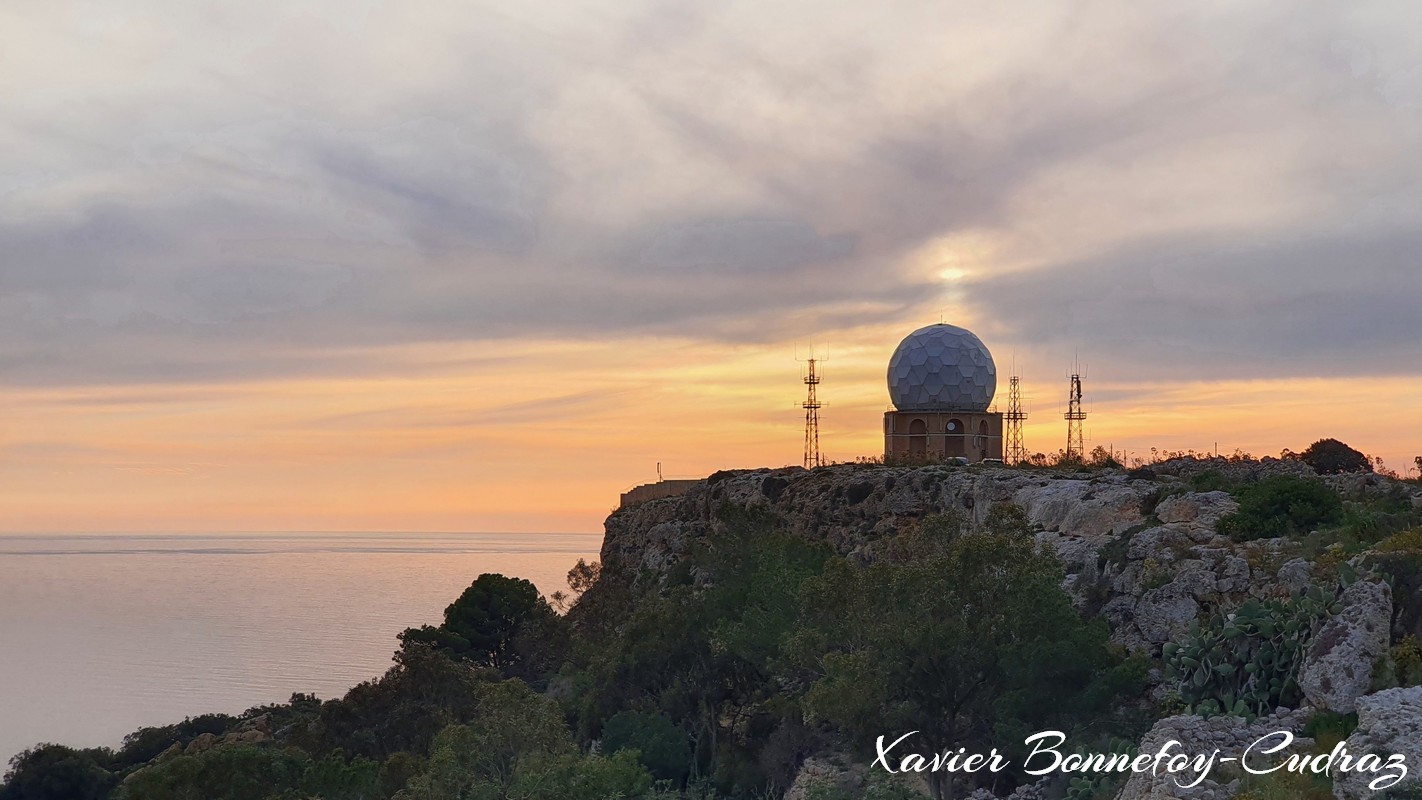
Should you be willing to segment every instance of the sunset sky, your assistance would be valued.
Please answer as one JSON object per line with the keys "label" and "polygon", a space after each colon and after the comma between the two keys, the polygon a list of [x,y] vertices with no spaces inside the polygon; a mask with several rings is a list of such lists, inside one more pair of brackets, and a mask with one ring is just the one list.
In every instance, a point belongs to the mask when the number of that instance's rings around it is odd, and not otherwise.
{"label": "sunset sky", "polygon": [[1088,447],[1278,452],[1333,435],[1404,470],[1422,450],[1422,11],[1415,2],[970,3],[755,2],[250,2],[9,3],[0,12],[0,532],[349,530],[592,531],[631,484],[728,468],[800,463],[800,355],[826,351],[822,447],[836,461],[881,453],[886,360],[905,333],[941,319],[975,330],[995,355],[1002,389],[1015,361],[1031,403],[1030,450],[1063,447],[1066,376],[1075,357],[1087,366]]}

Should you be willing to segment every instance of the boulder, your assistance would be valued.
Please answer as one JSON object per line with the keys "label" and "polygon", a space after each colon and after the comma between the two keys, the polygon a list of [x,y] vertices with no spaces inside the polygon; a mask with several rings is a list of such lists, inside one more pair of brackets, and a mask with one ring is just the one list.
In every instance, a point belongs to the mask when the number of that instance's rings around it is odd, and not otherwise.
{"label": "boulder", "polygon": [[1139,509],[1145,492],[1141,488],[1125,484],[1095,484],[1086,480],[1058,479],[1043,485],[1030,486],[1019,489],[1012,499],[1026,511],[1030,520],[1044,530],[1089,537],[1096,537],[1119,533],[1144,521]]}
{"label": "boulder", "polygon": [[1346,741],[1348,752],[1358,755],[1372,753],[1385,760],[1392,754],[1402,754],[1407,760],[1408,773],[1403,782],[1375,791],[1368,784],[1385,773],[1344,772],[1334,775],[1334,795],[1339,800],[1359,800],[1380,796],[1384,791],[1422,788],[1422,686],[1390,689],[1357,699],[1358,726]]}
{"label": "boulder", "polygon": [[814,789],[839,790],[853,793],[863,790],[865,783],[865,778],[863,768],[853,764],[841,756],[832,754],[824,757],[810,757],[803,762],[792,784],[785,794],[783,800],[807,800]]}
{"label": "boulder", "polygon": [[1160,501],[1155,510],[1156,517],[1164,524],[1181,524],[1213,531],[1220,518],[1237,510],[1239,504],[1227,493],[1220,490],[1202,493],[1189,493],[1168,497]]}
{"label": "boulder", "polygon": [[237,730],[224,734],[219,741],[220,745],[225,746],[243,744],[262,744],[272,740],[271,735],[265,731],[252,728],[242,730]]}
{"label": "boulder", "polygon": [[1188,536],[1181,531],[1165,527],[1154,527],[1139,532],[1130,538],[1127,554],[1128,560],[1141,560],[1152,558],[1161,563],[1169,563],[1175,561],[1180,553],[1187,552],[1192,543]]}
{"label": "boulder", "polygon": [[1247,592],[1250,588],[1251,569],[1246,559],[1227,554],[1223,560],[1224,567],[1219,573],[1216,588],[1220,593],[1240,593]]}
{"label": "boulder", "polygon": [[1312,578],[1313,564],[1305,559],[1301,558],[1294,558],[1283,564],[1277,571],[1277,583],[1291,595],[1297,596],[1306,591],[1311,584]]}
{"label": "boulder", "polygon": [[1326,710],[1345,714],[1355,712],[1357,699],[1367,693],[1372,681],[1374,665],[1388,650],[1392,606],[1390,589],[1386,583],[1361,581],[1348,586],[1341,598],[1343,609],[1323,625],[1308,648],[1299,675],[1299,685],[1310,704]]}
{"label": "boulder", "polygon": [[1017,787],[1007,794],[1000,796],[985,788],[978,788],[966,795],[966,800],[1043,800],[1054,796],[1050,790],[1052,776],[1048,775],[1035,782]]}
{"label": "boulder", "polygon": [[[1238,757],[1251,743],[1268,734],[1284,730],[1296,733],[1307,720],[1307,713],[1300,711],[1281,711],[1250,723],[1239,717],[1220,716],[1207,719],[1191,715],[1173,716],[1157,721],[1139,744],[1139,753],[1157,753],[1171,741],[1179,743],[1171,750],[1193,755],[1207,754],[1216,749],[1224,756]],[[1210,775],[1193,787],[1185,788],[1177,784],[1176,777],[1164,771],[1153,775],[1151,771],[1132,773],[1116,800],[1229,800],[1235,796],[1239,783],[1237,771],[1216,765]],[[1289,752],[1305,752],[1313,743],[1311,739],[1300,737],[1295,740]],[[1190,783],[1197,775],[1181,773],[1179,783]]]}
{"label": "boulder", "polygon": [[1145,642],[1154,645],[1162,644],[1175,638],[1200,616],[1200,608],[1196,600],[1181,588],[1171,584],[1145,593],[1134,607],[1134,622]]}
{"label": "boulder", "polygon": [[214,733],[202,733],[189,742],[184,752],[188,755],[193,755],[209,749],[218,743],[219,739]]}

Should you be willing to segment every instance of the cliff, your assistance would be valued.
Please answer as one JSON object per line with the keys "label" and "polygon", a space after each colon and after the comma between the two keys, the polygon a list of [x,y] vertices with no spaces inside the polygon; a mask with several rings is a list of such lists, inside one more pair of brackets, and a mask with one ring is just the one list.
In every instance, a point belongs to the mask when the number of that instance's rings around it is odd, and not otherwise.
{"label": "cliff", "polygon": [[[1313,569],[1296,542],[1278,538],[1238,544],[1215,530],[1219,519],[1238,507],[1225,491],[1193,492],[1189,479],[1205,470],[1239,480],[1278,474],[1298,475],[1307,468],[1292,461],[1236,463],[1182,461],[1135,473],[1112,469],[1076,473],[998,467],[841,465],[811,470],[791,468],[720,472],[690,486],[684,494],[620,508],[608,518],[601,556],[605,576],[634,584],[664,575],[696,541],[713,541],[727,508],[768,514],[781,531],[829,545],[841,554],[868,561],[899,531],[932,514],[958,514],[977,526],[995,503],[1013,503],[1023,508],[1040,537],[1057,551],[1068,571],[1064,586],[1084,613],[1105,615],[1117,641],[1133,648],[1155,648],[1178,635],[1203,614],[1253,598],[1266,598],[1306,587]],[[1355,478],[1334,478],[1340,487]]]}
{"label": "cliff", "polygon": [[[972,527],[981,526],[994,504],[1011,503],[1023,508],[1040,541],[1054,548],[1067,570],[1063,584],[1081,614],[1105,618],[1114,641],[1151,659],[1151,696],[1165,712],[1137,746],[1143,752],[1170,738],[1204,748],[1245,743],[1270,730],[1292,730],[1300,753],[1315,745],[1305,734],[1318,712],[1358,716],[1359,726],[1344,742],[1356,750],[1385,741],[1390,752],[1419,753],[1422,744],[1415,726],[1404,721],[1422,688],[1407,688],[1400,672],[1422,624],[1421,536],[1422,486],[1371,474],[1328,475],[1320,479],[1345,512],[1322,530],[1292,530],[1289,535],[1243,541],[1223,534],[1221,520],[1240,510],[1239,491],[1271,478],[1317,478],[1300,461],[1181,460],[1130,472],[1112,468],[1075,472],[980,466],[920,466],[842,465],[812,470],[789,468],[720,472],[692,485],[681,495],[619,508],[608,518],[602,555],[605,579],[651,591],[698,544],[714,547],[726,521],[748,513],[765,516],[777,530],[829,546],[848,558],[872,563],[898,534],[931,515],[958,514]],[[1316,596],[1319,610],[1296,634],[1264,636],[1273,645],[1299,647],[1288,681],[1297,681],[1300,709],[1265,707],[1256,721],[1180,707],[1182,679],[1172,672],[1171,654],[1199,640],[1201,628],[1222,620],[1224,635],[1262,607],[1277,616],[1310,602]],[[1187,792],[1167,780],[1137,775],[1119,790],[1119,798],[1250,797],[1240,775],[1224,773]],[[823,757],[808,760],[790,797],[819,782],[862,783],[863,764],[835,771]],[[1374,796],[1356,776],[1339,776],[1333,790],[1339,799]],[[1228,639],[1205,640],[1204,648],[1217,648]],[[1011,796],[1036,796],[1028,786]],[[1259,657],[1240,650],[1234,660]],[[1206,491],[1213,484],[1231,489]]]}

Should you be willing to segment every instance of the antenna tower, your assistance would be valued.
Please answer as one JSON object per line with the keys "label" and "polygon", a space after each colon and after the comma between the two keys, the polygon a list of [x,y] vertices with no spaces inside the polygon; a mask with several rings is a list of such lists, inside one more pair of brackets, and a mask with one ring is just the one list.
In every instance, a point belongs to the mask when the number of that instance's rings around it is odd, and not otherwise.
{"label": "antenna tower", "polygon": [[803,380],[807,387],[807,398],[802,406],[805,410],[805,435],[803,465],[807,469],[824,465],[819,446],[819,424],[818,413],[821,406],[817,398],[817,387],[821,380],[816,371],[817,358],[808,358],[808,372]]}
{"label": "antenna tower", "polygon": [[1066,451],[1067,459],[1084,459],[1083,423],[1087,415],[1082,409],[1082,398],[1081,377],[1079,373],[1073,373],[1070,377],[1069,407],[1064,416],[1068,423],[1068,437]]}
{"label": "antenna tower", "polygon": [[1008,410],[1004,417],[1007,424],[1007,464],[1015,466],[1026,460],[1027,456],[1023,435],[1023,422],[1027,419],[1028,415],[1022,404],[1020,389],[1020,377],[1013,374],[1010,378],[1009,401]]}

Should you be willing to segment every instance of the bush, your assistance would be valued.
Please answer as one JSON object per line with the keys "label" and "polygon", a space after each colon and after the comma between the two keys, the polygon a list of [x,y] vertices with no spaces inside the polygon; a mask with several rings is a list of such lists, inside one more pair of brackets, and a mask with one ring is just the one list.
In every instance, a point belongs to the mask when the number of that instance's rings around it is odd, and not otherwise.
{"label": "bush", "polygon": [[689,771],[691,756],[689,737],[664,714],[651,714],[625,710],[615,715],[605,723],[603,731],[603,751],[611,755],[625,749],[638,751],[640,761],[655,777],[680,782],[685,779]]}
{"label": "bush", "polygon": [[1362,564],[1365,568],[1384,575],[1393,588],[1394,610],[1392,633],[1395,639],[1411,635],[1422,636],[1422,526],[1388,537],[1362,556]]}
{"label": "bush", "polygon": [[1300,537],[1323,525],[1333,524],[1341,520],[1344,508],[1341,498],[1319,480],[1277,475],[1243,487],[1234,492],[1239,504],[1238,511],[1223,518],[1219,525],[1220,531],[1239,541],[1279,537]]}
{"label": "bush", "polygon": [[1329,438],[1316,441],[1297,457],[1314,469],[1318,474],[1337,474],[1355,472],[1372,472],[1373,468],[1368,456],[1336,439]]}
{"label": "bush", "polygon": [[1229,491],[1235,484],[1224,473],[1216,469],[1208,469],[1192,476],[1189,480],[1192,489],[1197,492],[1207,492],[1220,490]]}

